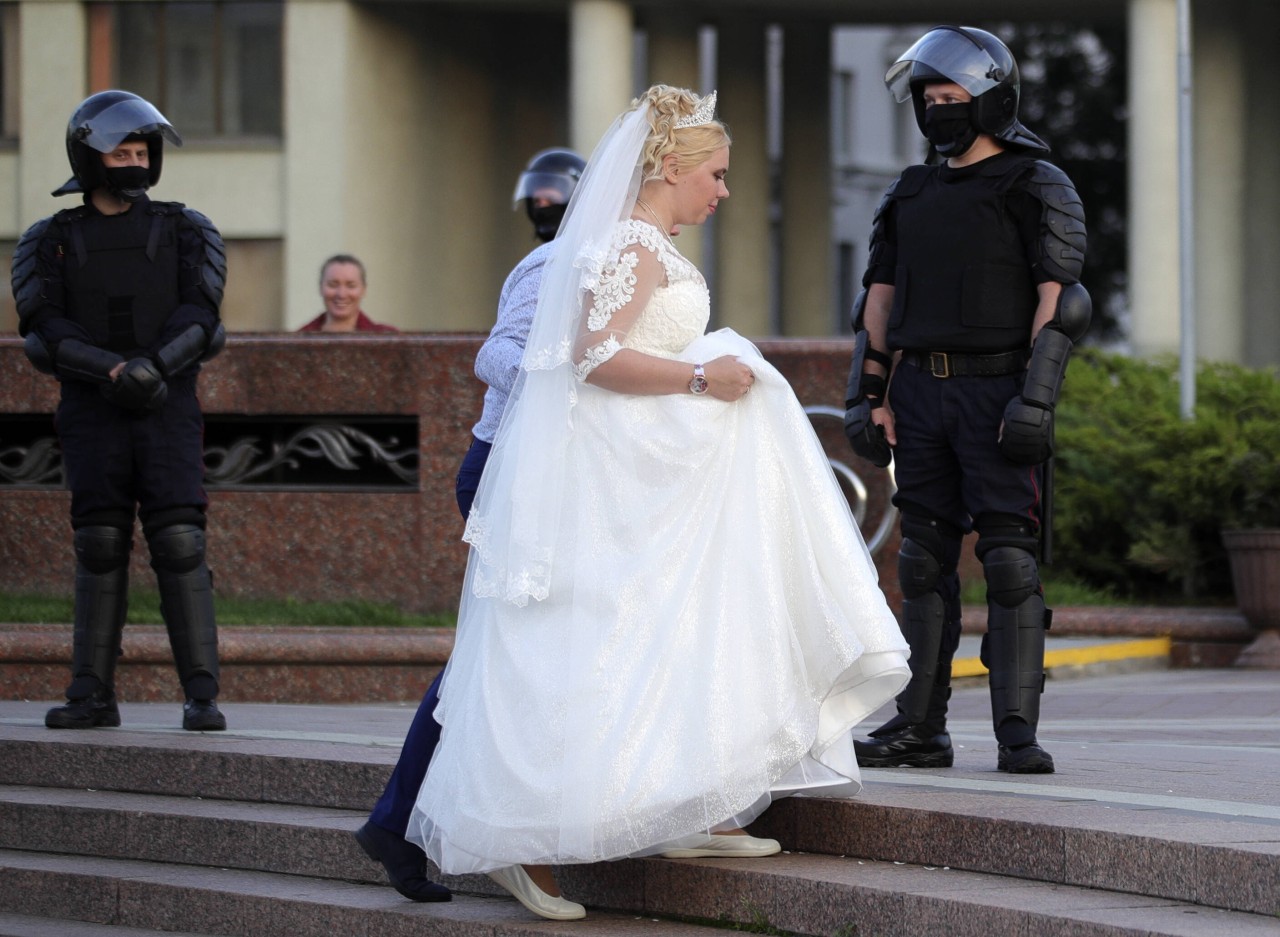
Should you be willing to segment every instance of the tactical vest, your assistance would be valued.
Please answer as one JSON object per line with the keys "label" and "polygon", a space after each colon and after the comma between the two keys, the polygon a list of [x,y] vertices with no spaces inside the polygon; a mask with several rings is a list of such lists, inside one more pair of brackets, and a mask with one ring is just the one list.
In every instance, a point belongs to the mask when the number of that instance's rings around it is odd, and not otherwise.
{"label": "tactical vest", "polygon": [[180,265],[178,235],[181,205],[174,203],[139,201],[125,214],[106,216],[83,207],[61,211],[54,218],[62,227],[64,237],[60,240],[66,317],[82,326],[97,345],[129,358],[153,346],[166,320],[178,306]]}
{"label": "tactical vest", "polygon": [[891,347],[924,351],[996,352],[1028,346],[1038,295],[1018,216],[1006,205],[1008,192],[1025,176],[1035,160],[1008,153],[956,171],[938,166],[913,166],[905,172],[893,191],[896,258],[893,308],[889,319],[888,340]]}

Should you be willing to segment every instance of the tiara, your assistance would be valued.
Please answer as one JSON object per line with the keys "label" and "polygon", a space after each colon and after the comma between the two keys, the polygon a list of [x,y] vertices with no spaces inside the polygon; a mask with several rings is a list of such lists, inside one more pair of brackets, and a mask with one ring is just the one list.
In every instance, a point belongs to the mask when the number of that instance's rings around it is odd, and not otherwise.
{"label": "tiara", "polygon": [[676,129],[688,128],[712,123],[715,119],[715,106],[718,93],[714,90],[702,99],[692,114],[679,119],[675,124]]}

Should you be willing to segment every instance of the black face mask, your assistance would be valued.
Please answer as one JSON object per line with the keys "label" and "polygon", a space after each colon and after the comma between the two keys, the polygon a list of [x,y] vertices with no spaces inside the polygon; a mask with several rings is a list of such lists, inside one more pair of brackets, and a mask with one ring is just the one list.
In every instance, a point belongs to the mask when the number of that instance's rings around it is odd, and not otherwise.
{"label": "black face mask", "polygon": [[143,166],[107,167],[105,172],[108,188],[116,195],[128,202],[134,202],[141,198],[149,186],[150,180],[150,171],[148,167]]}
{"label": "black face mask", "polygon": [[543,242],[548,242],[554,239],[567,208],[567,204],[561,204],[538,207],[534,207],[532,199],[526,199],[527,212],[534,225],[536,237]]}
{"label": "black face mask", "polygon": [[924,115],[924,123],[925,135],[940,155],[946,158],[958,157],[967,151],[977,139],[978,131],[971,123],[971,106],[968,102],[954,104],[936,104],[927,108]]}

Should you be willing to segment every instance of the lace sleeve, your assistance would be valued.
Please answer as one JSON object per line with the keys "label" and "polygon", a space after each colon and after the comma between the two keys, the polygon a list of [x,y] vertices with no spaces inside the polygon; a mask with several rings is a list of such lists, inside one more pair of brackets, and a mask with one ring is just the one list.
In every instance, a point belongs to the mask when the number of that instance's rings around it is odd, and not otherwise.
{"label": "lace sleeve", "polygon": [[582,315],[574,350],[574,373],[579,381],[585,381],[591,371],[612,357],[622,346],[628,333],[649,302],[655,290],[666,282],[666,271],[661,256],[660,232],[648,225],[629,220],[621,226],[610,250],[596,254],[586,250],[581,254],[583,301]]}

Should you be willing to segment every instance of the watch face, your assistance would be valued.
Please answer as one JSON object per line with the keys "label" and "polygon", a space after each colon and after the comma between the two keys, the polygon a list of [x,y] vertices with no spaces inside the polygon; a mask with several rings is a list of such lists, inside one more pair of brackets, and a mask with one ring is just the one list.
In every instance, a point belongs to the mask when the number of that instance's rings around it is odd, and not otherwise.
{"label": "watch face", "polygon": [[699,375],[695,375],[690,382],[689,386],[692,393],[700,395],[706,393],[709,385],[705,377]]}

